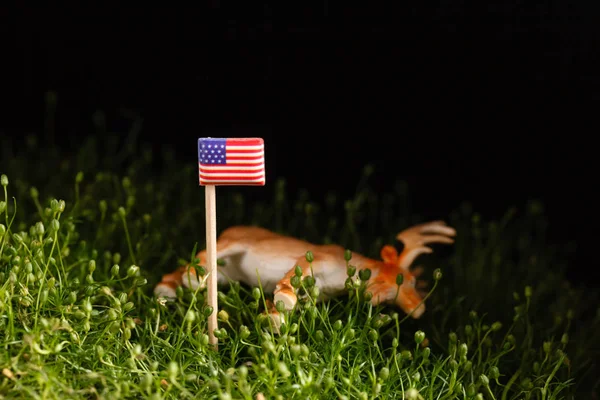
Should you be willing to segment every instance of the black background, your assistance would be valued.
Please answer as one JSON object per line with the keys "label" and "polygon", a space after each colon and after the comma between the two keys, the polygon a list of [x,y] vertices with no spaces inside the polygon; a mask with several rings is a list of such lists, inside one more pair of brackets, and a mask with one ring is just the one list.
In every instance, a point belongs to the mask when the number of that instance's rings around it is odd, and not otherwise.
{"label": "black background", "polygon": [[418,213],[443,218],[466,199],[487,217],[498,217],[515,204],[521,210],[528,199],[537,198],[545,203],[553,241],[578,240],[579,256],[572,264],[578,278],[590,279],[583,271],[596,263],[594,255],[600,239],[597,229],[597,165],[598,105],[600,98],[598,1],[482,2],[443,1],[433,5],[405,2],[397,6],[373,1],[361,7],[330,2],[298,3],[227,2],[215,1],[180,8],[145,5],[134,8],[2,7],[2,100],[1,135],[18,135],[41,131],[45,91],[58,92],[57,143],[75,151],[82,137],[92,130],[91,115],[97,108],[106,111],[110,129],[126,130],[126,121],[118,115],[120,108],[135,111],[144,118],[143,136],[157,151],[165,144],[174,145],[180,158],[196,165],[196,139],[201,136],[260,136],[266,140],[267,185],[280,176],[287,177],[289,189],[308,188],[317,200],[320,192],[331,189],[351,195],[364,165],[372,162],[376,168],[372,183],[383,191],[397,178],[407,180]]}

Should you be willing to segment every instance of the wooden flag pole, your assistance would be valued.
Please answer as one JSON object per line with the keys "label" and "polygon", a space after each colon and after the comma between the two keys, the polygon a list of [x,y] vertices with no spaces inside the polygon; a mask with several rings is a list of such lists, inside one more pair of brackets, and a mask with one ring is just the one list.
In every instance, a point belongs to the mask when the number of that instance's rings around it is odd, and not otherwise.
{"label": "wooden flag pole", "polygon": [[218,327],[217,317],[218,311],[217,281],[218,283],[217,256],[216,211],[216,185],[223,185],[232,186],[239,185],[265,185],[264,142],[262,138],[209,138],[198,138],[198,152],[199,182],[201,186],[205,186],[206,238],[207,293],[208,297],[207,303],[213,310],[208,319],[209,343],[218,351],[218,341],[214,334]]}
{"label": "wooden flag pole", "polygon": [[216,244],[217,240],[216,229],[216,189],[215,185],[205,185],[205,192],[206,229],[206,259],[208,270],[207,292],[208,296],[208,304],[213,310],[208,319],[209,341],[217,351],[218,347],[217,339],[213,333],[218,327],[217,317],[218,309],[217,282],[217,248]]}

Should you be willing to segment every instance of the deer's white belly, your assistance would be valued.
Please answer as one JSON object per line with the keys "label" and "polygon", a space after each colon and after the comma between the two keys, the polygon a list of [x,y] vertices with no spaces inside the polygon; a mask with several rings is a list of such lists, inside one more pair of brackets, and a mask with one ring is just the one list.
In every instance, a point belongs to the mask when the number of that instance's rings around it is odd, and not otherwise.
{"label": "deer's white belly", "polygon": [[241,254],[223,258],[225,262],[225,266],[219,268],[220,272],[231,280],[235,280],[246,283],[251,286],[259,286],[259,278],[261,286],[265,292],[272,292],[275,288],[276,283],[281,280],[288,271],[294,267],[298,257],[291,257],[270,255],[266,256],[263,254],[259,255],[250,251]]}
{"label": "deer's white belly", "polygon": [[345,290],[345,282],[348,277],[346,271],[346,267],[342,265],[331,265],[330,268],[322,269],[315,273],[315,281],[321,292],[320,298],[324,299],[328,298],[335,297]]}
{"label": "deer's white belly", "polygon": [[[294,267],[302,256],[302,252],[299,256],[288,256],[277,254],[265,254],[264,251],[258,254],[250,250],[243,253],[221,258],[225,262],[225,266],[219,267],[219,272],[226,278],[220,279],[220,283],[227,283],[227,278],[245,283],[253,287],[259,287],[259,282],[265,292],[273,292],[277,283]],[[344,285],[347,277],[345,265],[329,256],[323,256],[328,259],[325,264],[321,263],[314,271],[315,283],[319,287],[321,294],[320,298],[334,297],[344,291]]]}

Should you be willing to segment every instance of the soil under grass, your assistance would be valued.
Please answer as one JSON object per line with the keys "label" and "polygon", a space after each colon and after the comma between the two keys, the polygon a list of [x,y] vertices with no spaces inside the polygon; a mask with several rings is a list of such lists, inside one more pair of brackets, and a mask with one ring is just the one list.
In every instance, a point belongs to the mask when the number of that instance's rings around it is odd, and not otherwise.
{"label": "soil under grass", "polygon": [[[596,334],[600,325],[597,295],[571,286],[564,277],[569,264],[569,246],[547,246],[546,222],[541,205],[533,201],[525,212],[510,211],[499,221],[485,221],[466,204],[446,218],[458,232],[456,244],[419,259],[432,286],[426,314],[419,320],[407,319],[401,311],[390,307],[372,307],[364,298],[365,284],[348,289],[348,296],[315,305],[309,296],[289,316],[283,335],[273,335],[261,313],[270,294],[235,283],[219,292],[219,352],[212,351],[208,343],[205,292],[180,291],[177,301],[168,304],[153,297],[152,290],[162,274],[193,258],[195,248],[204,244],[204,195],[198,187],[194,160],[177,161],[169,149],[158,155],[135,140],[99,132],[71,158],[56,148],[42,147],[33,136],[22,146],[2,143],[0,203],[0,366],[0,396],[7,398],[232,398],[255,399],[260,392],[267,398],[548,399],[591,398],[598,385]],[[368,179],[357,178],[360,182],[354,198],[340,199],[333,195],[303,193],[290,199],[281,181],[260,190],[272,191],[272,201],[253,203],[242,189],[232,189],[218,194],[219,231],[234,224],[258,225],[318,243],[333,242],[372,257],[401,230],[422,220],[408,209],[408,194],[401,190],[378,194],[369,189]]]}

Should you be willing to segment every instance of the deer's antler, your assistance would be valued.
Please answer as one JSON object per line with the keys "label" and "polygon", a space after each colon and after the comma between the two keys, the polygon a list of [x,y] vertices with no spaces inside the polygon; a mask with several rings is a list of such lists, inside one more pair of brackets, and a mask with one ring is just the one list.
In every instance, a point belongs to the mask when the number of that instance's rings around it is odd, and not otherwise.
{"label": "deer's antler", "polygon": [[421,254],[431,253],[433,250],[425,245],[432,243],[437,243],[452,244],[454,241],[453,237],[456,235],[456,230],[446,225],[445,221],[435,221],[417,225],[401,232],[395,238],[404,244],[404,248],[402,252],[398,257],[398,267],[404,271],[408,271],[411,264]]}

